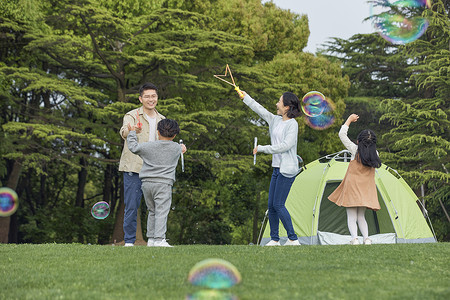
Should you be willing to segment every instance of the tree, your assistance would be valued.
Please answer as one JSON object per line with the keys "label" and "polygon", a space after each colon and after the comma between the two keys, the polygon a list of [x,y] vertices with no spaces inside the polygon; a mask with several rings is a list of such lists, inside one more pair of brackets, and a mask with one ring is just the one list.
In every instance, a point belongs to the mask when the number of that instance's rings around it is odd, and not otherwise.
{"label": "tree", "polygon": [[386,99],[382,104],[386,112],[380,120],[386,120],[396,126],[384,136],[390,143],[390,153],[385,158],[403,170],[402,175],[408,179],[412,186],[417,188],[421,186],[426,188],[426,196],[422,204],[429,203],[427,206],[437,228],[437,233],[440,240],[449,240],[450,222],[447,211],[449,204],[450,194],[448,169],[450,168],[450,134],[449,130],[450,126],[449,116],[450,112],[450,51],[449,47],[450,37],[450,29],[449,12],[441,1],[435,1],[432,9],[425,12],[430,24],[426,34],[426,38],[407,46],[407,53],[413,58],[420,58],[411,78],[417,87],[426,96],[412,101],[397,99]]}
{"label": "tree", "polygon": [[409,60],[404,51],[402,46],[391,44],[376,33],[370,34],[357,34],[352,36],[348,41],[340,38],[333,38],[332,41],[326,43],[319,52],[334,61],[337,59],[343,64],[343,74],[348,76],[352,84],[349,90],[349,96],[356,97],[360,96],[371,97],[417,97],[417,92],[409,82],[410,73],[409,69],[414,61]]}
{"label": "tree", "polygon": [[[9,137],[2,156],[3,169],[10,177],[13,159],[20,160],[23,167],[18,186],[23,200],[19,214],[19,241],[107,242],[110,236],[120,237],[120,222],[121,178],[116,169],[122,145],[118,132],[123,114],[137,106],[136,93],[140,83],[151,81],[160,86],[158,110],[167,117],[179,120],[182,131],[179,137],[187,143],[186,172],[179,175],[176,183],[172,211],[169,217],[169,235],[179,243],[237,243],[255,241],[258,223],[262,217],[266,185],[261,178],[269,178],[270,156],[259,156],[257,168],[252,166],[253,138],[257,135],[262,145],[269,143],[267,127],[240,102],[234,90],[215,79],[212,75],[223,73],[226,63],[230,64],[240,85],[270,110],[283,91],[292,90],[300,96],[311,89],[321,89],[336,102],[336,119],[340,118],[348,81],[342,77],[339,66],[324,59],[300,53],[308,37],[307,19],[269,4],[262,5],[257,1],[185,1],[103,0],[51,1],[41,1],[36,22],[19,28],[9,25],[8,29],[27,38],[15,60],[22,63],[2,65],[2,99],[10,109],[2,118],[3,139]],[[334,150],[337,145],[337,136],[329,131],[317,132],[307,129],[301,121],[302,129],[310,135],[307,147],[300,147],[302,154],[315,160],[320,143]],[[89,207],[98,200],[108,201],[112,208],[112,216],[101,224],[89,217]],[[288,68],[291,62],[296,67],[281,73],[279,66]],[[11,39],[11,49],[17,48],[19,39]],[[254,33],[261,33],[261,39],[253,40]],[[251,238],[242,237],[243,232],[251,232]],[[224,19],[230,20],[232,27]]]}

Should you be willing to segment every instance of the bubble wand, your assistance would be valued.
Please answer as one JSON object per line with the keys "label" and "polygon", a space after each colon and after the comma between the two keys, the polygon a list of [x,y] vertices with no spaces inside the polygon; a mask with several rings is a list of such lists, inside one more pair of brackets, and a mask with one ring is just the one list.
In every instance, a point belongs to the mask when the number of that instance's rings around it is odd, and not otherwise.
{"label": "bubble wand", "polygon": [[[244,96],[243,92],[240,90],[238,86],[236,86],[231,70],[228,64],[226,66],[225,74],[223,75],[212,75],[216,78],[225,82],[230,85],[234,86],[234,88],[238,93],[241,98],[245,97]],[[232,82],[230,82],[220,77],[226,77],[227,75],[227,73],[229,73],[231,78]]]}
{"label": "bubble wand", "polygon": [[[182,172],[184,172],[184,159],[183,152],[181,152],[181,162]],[[181,138],[179,141],[180,146],[181,145],[183,144],[183,140]]]}
{"label": "bubble wand", "polygon": [[[254,140],[254,148],[258,147],[257,146],[257,137],[255,137]],[[254,166],[256,163],[256,154],[254,154],[254,158],[253,162]]]}
{"label": "bubble wand", "polygon": [[142,124],[140,120],[139,111],[137,111],[136,114],[137,122],[138,120],[137,126],[138,128],[142,128]]}

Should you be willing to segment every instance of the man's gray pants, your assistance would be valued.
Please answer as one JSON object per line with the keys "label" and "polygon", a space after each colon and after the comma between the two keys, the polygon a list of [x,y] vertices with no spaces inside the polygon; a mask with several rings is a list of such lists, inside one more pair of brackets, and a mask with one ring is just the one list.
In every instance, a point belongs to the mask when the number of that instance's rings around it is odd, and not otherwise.
{"label": "man's gray pants", "polygon": [[142,189],[148,210],[147,231],[147,237],[156,241],[165,240],[167,228],[167,220],[171,205],[172,197],[172,185],[164,183],[144,181],[142,183]]}

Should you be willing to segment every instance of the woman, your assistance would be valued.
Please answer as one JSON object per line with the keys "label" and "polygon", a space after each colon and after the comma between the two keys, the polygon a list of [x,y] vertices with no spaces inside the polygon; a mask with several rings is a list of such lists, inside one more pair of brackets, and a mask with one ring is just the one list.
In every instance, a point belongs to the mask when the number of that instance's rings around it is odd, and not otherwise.
{"label": "woman", "polygon": [[269,193],[268,204],[270,231],[271,240],[264,246],[279,246],[279,219],[288,233],[288,241],[283,245],[300,245],[298,238],[294,231],[290,215],[285,206],[286,200],[295,177],[299,171],[297,156],[298,125],[295,118],[301,115],[300,106],[300,102],[297,96],[290,92],[283,93],[276,105],[277,109],[277,115],[271,113],[244,92],[240,92],[240,96],[244,103],[248,106],[269,124],[269,131],[271,139],[271,145],[259,145],[253,150],[253,154],[260,152],[272,154],[272,162],[273,172],[270,184]]}

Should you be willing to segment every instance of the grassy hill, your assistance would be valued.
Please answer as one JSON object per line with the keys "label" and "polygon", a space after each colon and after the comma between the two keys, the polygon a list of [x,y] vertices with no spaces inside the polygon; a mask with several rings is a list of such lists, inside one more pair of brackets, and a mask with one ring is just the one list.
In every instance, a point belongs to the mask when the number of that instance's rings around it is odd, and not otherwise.
{"label": "grassy hill", "polygon": [[234,264],[242,275],[242,283],[224,291],[242,300],[247,299],[450,299],[450,243],[445,243],[431,244],[407,244],[360,246],[313,246],[285,247],[184,245],[173,248],[159,248],[142,246],[128,247],[72,244],[0,245],[1,299],[183,299],[203,289],[191,285],[187,279],[190,269],[198,262],[207,258],[222,258]]}

